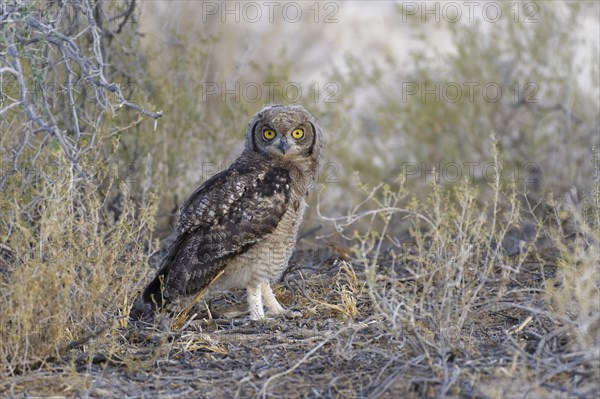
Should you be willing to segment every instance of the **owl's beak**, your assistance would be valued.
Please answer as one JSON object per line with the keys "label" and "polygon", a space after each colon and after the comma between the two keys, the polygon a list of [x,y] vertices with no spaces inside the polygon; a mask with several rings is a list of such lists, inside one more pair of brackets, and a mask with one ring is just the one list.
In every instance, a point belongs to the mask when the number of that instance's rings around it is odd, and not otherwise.
{"label": "owl's beak", "polygon": [[284,155],[289,147],[286,137],[281,137],[277,147]]}

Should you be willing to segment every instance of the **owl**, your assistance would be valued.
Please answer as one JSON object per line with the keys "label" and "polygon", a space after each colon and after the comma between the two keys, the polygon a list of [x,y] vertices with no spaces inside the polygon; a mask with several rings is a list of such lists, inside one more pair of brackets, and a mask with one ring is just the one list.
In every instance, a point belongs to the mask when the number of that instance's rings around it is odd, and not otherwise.
{"label": "owl", "polygon": [[176,229],[177,237],[169,249],[155,277],[136,300],[129,316],[134,320],[152,320],[155,312],[176,299],[197,294],[207,289],[211,292],[240,287],[246,289],[250,318],[254,320],[265,318],[265,306],[271,315],[286,312],[272,291],[271,282],[279,279],[291,256],[306,206],[305,200],[314,182],[322,148],[322,132],[315,120],[303,107],[296,106],[272,105],[263,109],[251,118],[246,134],[244,150],[229,168],[215,175],[198,188],[180,208],[180,216]]}

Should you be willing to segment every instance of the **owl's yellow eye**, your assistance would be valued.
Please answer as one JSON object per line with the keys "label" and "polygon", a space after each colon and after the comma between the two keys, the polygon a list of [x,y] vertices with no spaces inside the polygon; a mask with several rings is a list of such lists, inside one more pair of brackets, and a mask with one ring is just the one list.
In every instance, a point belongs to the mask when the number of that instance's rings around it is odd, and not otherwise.
{"label": "owl's yellow eye", "polygon": [[304,131],[301,129],[296,129],[292,131],[292,137],[297,140],[302,139],[304,136]]}
{"label": "owl's yellow eye", "polygon": [[275,138],[276,134],[274,130],[268,129],[263,131],[263,137],[267,140],[271,140]]}

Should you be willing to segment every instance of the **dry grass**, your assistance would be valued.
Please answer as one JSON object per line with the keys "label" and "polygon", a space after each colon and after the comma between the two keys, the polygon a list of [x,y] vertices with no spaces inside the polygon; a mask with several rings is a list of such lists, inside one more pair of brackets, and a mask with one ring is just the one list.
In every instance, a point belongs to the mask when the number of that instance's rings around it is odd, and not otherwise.
{"label": "dry grass", "polygon": [[135,206],[128,197],[125,184],[118,188],[123,196],[119,201],[122,207],[118,216],[107,210],[108,204],[112,199],[110,184],[115,180],[110,178],[106,192],[96,183],[69,176],[60,182],[51,183],[44,179],[23,194],[31,196],[34,189],[37,195],[29,202],[30,212],[16,209],[1,225],[2,235],[11,239],[2,246],[3,262],[1,266],[3,274],[0,288],[4,311],[0,314],[1,344],[0,356],[4,373],[11,374],[20,373],[30,368],[37,368],[49,361],[62,358],[77,341],[113,330],[123,325],[123,318],[128,312],[128,303],[137,290],[137,285],[146,274],[144,266],[151,245],[149,232],[153,230],[155,207],[150,196],[146,206]]}
{"label": "dry grass", "polygon": [[[202,394],[209,397],[296,397],[313,395],[351,397],[594,397],[598,392],[600,311],[598,307],[598,191],[585,201],[586,218],[576,209],[555,202],[547,205],[549,217],[539,221],[534,238],[520,243],[520,250],[508,255],[507,239],[522,230],[528,206],[520,207],[515,189],[492,182],[495,201],[479,207],[477,191],[466,182],[445,194],[434,184],[428,202],[414,202],[401,182],[369,189],[363,185],[366,201],[342,222],[337,219],[338,243],[316,248],[302,244],[276,293],[283,303],[302,312],[302,317],[255,322],[220,317],[244,301],[242,290],[210,299],[210,312],[203,300],[189,313],[194,316],[180,329],[168,328],[175,315],[167,316],[152,329],[126,328],[118,316],[139,284],[139,271],[132,262],[144,262],[139,249],[117,262],[113,259],[98,260],[93,268],[80,268],[89,278],[60,277],[48,271],[53,263],[30,263],[36,272],[9,274],[11,291],[2,290],[12,317],[3,325],[18,326],[3,336],[3,380],[0,395],[42,395],[151,397],[156,395],[190,397]],[[118,223],[113,232],[124,246],[100,251],[103,255],[122,253],[135,234]],[[33,338],[21,332],[37,324],[44,319],[44,334]],[[392,232],[405,221],[412,226],[404,241]],[[565,222],[578,218],[578,234],[566,232]],[[371,219],[370,230],[353,229],[364,217]],[[50,291],[55,302],[64,298],[57,307],[42,306]],[[81,240],[92,240],[90,232],[79,225]],[[74,255],[73,268],[83,264],[84,254]],[[66,203],[58,200],[49,208],[58,213]],[[345,243],[344,232],[354,230],[354,236]],[[113,268],[99,269],[99,264],[113,264]],[[109,326],[95,333],[93,327]],[[58,233],[52,230],[40,237]]]}
{"label": "dry grass", "polygon": [[[142,47],[134,23],[112,38],[81,30],[94,18],[80,15],[91,5],[60,11],[74,2],[48,2],[48,15],[37,14],[45,23],[55,17],[58,32],[82,32],[74,42],[81,56],[67,62],[52,42],[28,40],[41,34],[26,23],[28,3],[20,3],[22,17],[0,27],[0,41],[16,46],[1,59],[0,182],[0,396],[21,397],[57,395],[76,397],[331,397],[592,398],[600,394],[600,317],[599,298],[600,186],[591,176],[600,168],[590,160],[598,143],[598,65],[592,65],[589,89],[573,80],[578,37],[572,26],[595,6],[571,4],[545,7],[539,24],[517,26],[507,17],[486,35],[479,23],[449,33],[456,53],[416,52],[411,66],[373,50],[374,59],[386,59],[387,71],[358,57],[347,56],[343,68],[318,66],[319,74],[340,87],[338,104],[303,102],[328,131],[327,159],[318,183],[334,178],[310,200],[321,199],[309,212],[305,225],[323,228],[303,239],[275,293],[283,304],[302,313],[302,317],[249,322],[238,316],[246,308],[243,290],[196,303],[179,329],[172,327],[178,313],[166,314],[151,329],[131,328],[126,317],[133,298],[154,272],[156,239],[168,233],[176,218],[175,209],[196,185],[227,164],[237,152],[248,117],[263,104],[214,100],[198,102],[204,83],[228,81],[222,71],[235,70],[236,82],[291,82],[294,76],[309,76],[311,62],[274,46],[269,53],[243,51],[243,60],[195,21],[191,5],[181,8],[177,26],[147,23]],[[540,103],[515,102],[509,94],[500,101],[422,102],[417,97],[401,100],[401,82],[442,83],[450,79],[460,82],[498,82],[506,92],[533,79],[540,89]],[[471,180],[425,184],[402,175],[404,162],[423,163],[428,171],[437,163],[456,161],[491,163],[496,171],[520,166],[523,173],[487,182],[478,169]],[[141,121],[135,107],[126,112],[118,93],[101,102],[107,92],[90,86],[77,64],[89,59],[107,81],[133,85],[138,102],[165,113],[155,129],[153,121]],[[524,181],[525,165],[533,159],[544,172],[537,182]],[[28,103],[48,127],[41,130],[23,110]],[[29,90],[54,82],[65,88],[53,97],[49,90]],[[86,174],[80,175],[68,156],[77,158]],[[263,37],[279,38],[279,25]],[[118,18],[103,27],[116,33]],[[14,91],[22,77],[27,92]],[[498,143],[486,136],[497,130]],[[117,2],[102,2],[105,9]]]}

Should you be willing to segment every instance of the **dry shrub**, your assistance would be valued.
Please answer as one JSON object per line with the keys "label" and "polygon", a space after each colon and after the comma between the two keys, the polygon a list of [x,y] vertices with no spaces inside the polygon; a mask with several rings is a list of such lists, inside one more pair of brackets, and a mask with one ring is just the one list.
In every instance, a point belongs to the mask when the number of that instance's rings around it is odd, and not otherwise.
{"label": "dry shrub", "polygon": [[552,245],[558,249],[560,255],[557,260],[557,276],[546,288],[545,296],[549,309],[557,318],[556,323],[560,328],[545,339],[565,338],[570,351],[583,353],[596,367],[600,366],[600,260],[600,184],[596,183],[591,193],[576,208],[570,200],[560,204],[551,201],[553,224],[547,233],[552,236]]}
{"label": "dry shrub", "polygon": [[141,277],[146,275],[146,259],[153,246],[151,240],[154,227],[155,205],[151,155],[144,157],[144,173],[129,169],[126,157],[118,156],[125,146],[124,132],[139,126],[143,115],[158,119],[162,115],[145,110],[132,95],[144,77],[140,67],[144,57],[136,49],[137,37],[135,25],[130,23],[135,2],[129,2],[127,9],[116,12],[119,2],[58,2],[3,2],[0,38],[4,52],[0,62],[0,213],[0,295],[3,307],[0,317],[0,376],[24,372],[63,357],[71,348],[79,348],[108,328],[125,324],[123,317]]}
{"label": "dry shrub", "polygon": [[[147,255],[152,248],[150,240],[154,224],[155,208],[153,194],[148,194],[143,204],[136,207],[129,198],[126,184],[120,181],[118,176],[110,172],[109,164],[97,162],[87,169],[99,172],[94,178],[80,179],[72,168],[60,170],[61,174],[57,179],[41,179],[23,187],[17,179],[5,189],[21,200],[14,204],[11,197],[2,196],[2,207],[13,207],[9,217],[0,224],[4,261],[1,265],[3,273],[0,288],[3,310],[0,314],[0,355],[1,373],[13,374],[29,367],[38,367],[48,360],[63,357],[76,341],[86,342],[86,338],[93,337],[108,329],[124,325],[129,304],[146,273]],[[115,191],[120,192],[119,201],[115,201]],[[27,213],[23,208],[35,204]],[[22,201],[23,197],[29,197],[31,201]],[[113,212],[116,203],[121,204]]]}
{"label": "dry shrub", "polygon": [[[433,181],[428,199],[421,202],[411,196],[401,177],[396,183],[369,187],[359,182],[366,198],[346,217],[334,219],[336,229],[354,244],[354,268],[365,273],[367,291],[382,332],[392,343],[391,364],[426,365],[422,372],[414,371],[412,382],[389,382],[428,395],[444,396],[453,394],[479,380],[479,393],[494,396],[523,395],[560,377],[566,393],[590,387],[581,385],[582,377],[597,375],[600,362],[600,311],[598,307],[600,281],[598,244],[600,240],[597,221],[600,210],[597,183],[593,193],[578,206],[570,206],[554,201],[536,205],[545,207],[544,218],[536,216],[535,208],[512,182],[495,179],[489,183],[489,193],[481,193],[472,182],[464,181],[453,186],[442,186]],[[486,379],[483,369],[512,378],[523,378],[523,384],[508,391]],[[497,173],[503,165],[494,149],[494,163]],[[478,367],[474,370],[467,364],[477,359]],[[498,366],[498,361],[513,365],[508,369]]]}

